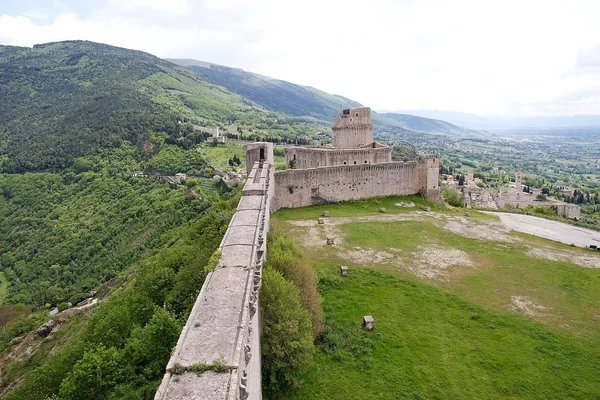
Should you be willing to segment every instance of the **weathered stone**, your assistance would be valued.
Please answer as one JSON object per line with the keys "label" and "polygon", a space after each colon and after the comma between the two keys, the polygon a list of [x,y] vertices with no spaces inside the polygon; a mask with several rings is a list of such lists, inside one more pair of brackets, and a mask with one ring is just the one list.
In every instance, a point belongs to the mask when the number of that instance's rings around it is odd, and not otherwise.
{"label": "weathered stone", "polygon": [[364,316],[363,319],[363,327],[368,330],[370,330],[374,329],[374,320],[372,316]]}
{"label": "weathered stone", "polygon": [[348,276],[348,267],[346,266],[341,266],[340,268],[340,272],[342,276]]}
{"label": "weathered stone", "polygon": [[37,333],[42,337],[48,337],[51,333],[53,331],[63,325],[66,321],[64,320],[49,320],[43,324],[37,329]]}
{"label": "weathered stone", "polygon": [[470,212],[465,212],[464,215],[466,217],[470,217],[471,216]]}
{"label": "weathered stone", "polygon": [[324,218],[318,218],[318,224],[324,224]]}
{"label": "weathered stone", "polygon": [[323,214],[324,217],[330,217],[330,212],[328,211],[324,211]]}
{"label": "weathered stone", "polygon": [[382,208],[384,207],[380,208],[379,209],[380,214],[381,213],[385,213],[386,212],[386,208]]}
{"label": "weathered stone", "polygon": [[427,212],[430,212],[431,210],[431,208],[429,207],[424,207],[424,209],[423,210]]}
{"label": "weathered stone", "polygon": [[334,243],[334,239],[333,237],[329,237],[328,235],[327,240],[327,245],[332,245],[336,244]]}

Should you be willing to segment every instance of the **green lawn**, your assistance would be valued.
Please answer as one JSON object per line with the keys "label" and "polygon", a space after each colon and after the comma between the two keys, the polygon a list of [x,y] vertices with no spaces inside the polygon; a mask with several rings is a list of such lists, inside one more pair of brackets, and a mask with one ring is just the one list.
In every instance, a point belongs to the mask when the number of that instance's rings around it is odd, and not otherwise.
{"label": "green lawn", "polygon": [[[278,234],[284,234],[294,238],[319,276],[327,327],[323,340],[317,344],[314,363],[303,384],[292,393],[283,394],[282,398],[305,399],[482,399],[518,398],[561,399],[569,398],[592,399],[600,397],[600,269],[586,268],[568,262],[537,259],[527,256],[528,249],[541,246],[586,255],[586,251],[523,234],[509,234],[516,242],[505,242],[468,238],[443,229],[443,218],[460,215],[465,211],[439,206],[431,206],[439,218],[427,217],[416,220],[348,222],[335,228],[343,240],[338,246],[308,246],[303,239],[311,227],[287,224],[292,220],[315,219],[326,209],[335,217],[378,215],[378,208],[387,207],[387,214],[412,212],[428,205],[418,196],[388,198],[298,209],[280,210],[272,216],[272,229]],[[403,267],[419,263],[418,252],[427,246],[463,251],[473,263],[469,266],[456,265],[447,267],[448,279],[419,279]],[[379,251],[395,251],[398,256],[393,262],[353,262],[347,253],[358,248]],[[512,296],[523,296],[544,306],[538,315],[528,316],[510,307]],[[374,332],[364,332],[360,326],[363,315],[373,315],[377,324]],[[495,217],[471,212],[470,221],[491,222]],[[341,263],[350,266],[350,275],[346,279],[338,275]],[[418,206],[412,209],[393,206],[400,201],[412,201]]]}
{"label": "green lawn", "polygon": [[[322,215],[323,211],[327,210],[331,211],[331,217],[353,217],[360,216],[377,215],[380,208],[386,208],[386,214],[399,214],[423,210],[424,207],[429,207],[434,211],[445,210],[458,213],[455,209],[447,207],[444,205],[433,205],[424,200],[423,196],[417,195],[410,196],[396,196],[376,198],[367,200],[353,201],[348,201],[339,204],[319,205],[310,207],[283,209],[279,210],[275,215],[276,219],[281,221],[296,220],[316,219]],[[401,207],[394,205],[399,202],[414,203],[415,207]]]}
{"label": "green lawn", "polygon": [[[413,279],[401,279],[391,274],[353,267],[348,278],[338,277],[337,265],[315,265],[319,274],[328,328],[322,343],[317,348],[314,364],[303,385],[293,393],[286,394],[285,398],[304,399],[484,399],[519,398],[560,399],[570,398],[591,399],[600,396],[600,357],[596,347],[522,317],[491,311]],[[373,315],[376,325],[374,332],[365,332],[360,327],[363,315]]]}
{"label": "green lawn", "polygon": [[236,169],[245,172],[245,150],[243,146],[234,142],[227,142],[224,144],[213,145],[207,142],[198,147],[198,149],[201,153],[210,163],[214,167],[224,171],[231,170],[231,166],[228,163],[229,159],[233,158],[236,154],[242,163],[241,166],[235,166]]}

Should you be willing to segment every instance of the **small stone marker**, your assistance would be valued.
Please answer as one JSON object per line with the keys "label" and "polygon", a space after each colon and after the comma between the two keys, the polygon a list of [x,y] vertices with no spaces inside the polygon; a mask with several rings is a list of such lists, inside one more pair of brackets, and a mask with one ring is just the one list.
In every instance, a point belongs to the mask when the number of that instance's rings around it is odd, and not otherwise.
{"label": "small stone marker", "polygon": [[323,214],[324,217],[330,217],[330,212],[328,211],[324,211]]}
{"label": "small stone marker", "polygon": [[385,213],[386,212],[386,208],[383,208],[383,207],[379,209],[380,214],[381,213]]}
{"label": "small stone marker", "polygon": [[373,330],[374,328],[374,320],[372,316],[363,316],[363,327],[367,329],[368,330]]}
{"label": "small stone marker", "polygon": [[324,224],[324,218],[318,218],[318,224]]}
{"label": "small stone marker", "polygon": [[327,238],[327,245],[334,245],[334,238],[329,236]]}
{"label": "small stone marker", "polygon": [[348,276],[348,267],[346,266],[341,266],[340,268],[340,272],[342,276]]}
{"label": "small stone marker", "polygon": [[427,212],[430,212],[431,210],[431,208],[429,207],[424,207],[424,209],[423,210]]}

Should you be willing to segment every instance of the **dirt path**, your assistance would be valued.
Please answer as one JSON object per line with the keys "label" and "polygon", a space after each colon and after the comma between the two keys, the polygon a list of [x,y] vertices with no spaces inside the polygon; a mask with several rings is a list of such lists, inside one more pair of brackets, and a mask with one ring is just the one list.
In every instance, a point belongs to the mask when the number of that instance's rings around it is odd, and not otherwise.
{"label": "dirt path", "polygon": [[580,247],[587,247],[592,244],[600,246],[600,232],[575,226],[560,222],[548,220],[537,217],[526,215],[506,213],[488,212],[488,214],[495,215],[499,217],[504,225],[510,229],[521,232],[568,244],[573,244]]}

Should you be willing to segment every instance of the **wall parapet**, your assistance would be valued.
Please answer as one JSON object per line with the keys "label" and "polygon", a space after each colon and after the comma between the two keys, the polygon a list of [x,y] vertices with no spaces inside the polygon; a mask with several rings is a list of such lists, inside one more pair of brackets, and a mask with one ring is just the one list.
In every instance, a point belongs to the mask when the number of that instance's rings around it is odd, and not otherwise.
{"label": "wall parapet", "polygon": [[[274,167],[269,163],[256,162],[253,166],[236,211],[220,244],[221,257],[216,269],[208,274],[198,296],[167,367],[167,371],[155,396],[155,400],[195,399],[218,400],[260,400],[262,396],[261,382],[260,321],[259,295],[266,252],[266,237],[269,225]],[[208,371],[199,375],[187,369],[198,363],[212,365],[215,361],[224,362],[227,371],[220,373]]]}

